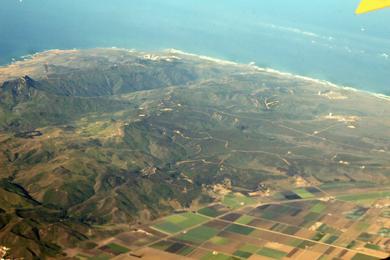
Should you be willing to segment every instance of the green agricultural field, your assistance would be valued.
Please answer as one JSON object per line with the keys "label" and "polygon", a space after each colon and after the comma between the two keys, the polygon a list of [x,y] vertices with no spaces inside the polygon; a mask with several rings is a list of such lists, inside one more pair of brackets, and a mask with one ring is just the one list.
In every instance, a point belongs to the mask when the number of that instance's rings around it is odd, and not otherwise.
{"label": "green agricultural field", "polygon": [[366,213],[368,209],[367,208],[363,208],[359,207],[351,211],[346,214],[346,218],[353,220],[356,220],[360,218]]}
{"label": "green agricultural field", "polygon": [[278,218],[281,215],[276,212],[272,211],[265,211],[261,213],[261,218],[267,219],[270,220],[274,220]]}
{"label": "green agricultural field", "polygon": [[276,192],[278,193],[274,193],[272,196],[272,197],[275,201],[284,200],[285,198],[282,192]]}
{"label": "green agricultural field", "polygon": [[116,254],[121,254],[126,253],[130,251],[131,250],[127,248],[122,246],[115,243],[109,243],[111,244],[107,244],[106,247],[110,249]]}
{"label": "green agricultural field", "polygon": [[301,189],[294,189],[293,192],[295,193],[303,199],[311,198],[315,196],[304,188],[299,188]]}
{"label": "green agricultural field", "polygon": [[235,222],[235,223],[247,225],[248,224],[253,220],[255,219],[254,217],[246,215],[241,216],[239,219],[238,218]]}
{"label": "green agricultural field", "polygon": [[377,245],[369,243],[365,245],[365,248],[370,248],[368,249],[376,250],[380,251],[381,249],[381,247]]}
{"label": "green agricultural field", "polygon": [[245,244],[245,245],[240,247],[239,250],[242,251],[252,253],[252,254],[258,251],[260,248],[254,245],[250,244]]}
{"label": "green agricultural field", "polygon": [[353,240],[353,241],[350,242],[346,247],[346,248],[351,249],[355,248],[355,247],[357,243],[357,242]]}
{"label": "green agricultural field", "polygon": [[366,222],[360,221],[362,222],[358,222],[355,228],[356,230],[361,231],[367,230],[369,228],[371,224]]}
{"label": "green agricultural field", "polygon": [[271,228],[271,230],[279,232],[281,232],[287,228],[288,226],[284,224],[280,223],[278,223],[274,224]]}
{"label": "green agricultural field", "polygon": [[287,254],[284,252],[277,250],[269,248],[263,247],[259,252],[258,250],[257,254],[268,257],[275,259],[280,259],[286,256]]}
{"label": "green agricultural field", "polygon": [[374,235],[364,232],[360,234],[357,239],[361,241],[368,242],[371,240],[372,240],[373,236]]}
{"label": "green agricultural field", "polygon": [[165,233],[173,234],[192,227],[196,225],[200,224],[208,220],[209,219],[205,217],[200,215],[189,212],[185,213],[179,214],[177,214],[166,217],[159,223],[156,224],[152,226],[155,229],[161,231]]}
{"label": "green agricultural field", "polygon": [[379,192],[374,192],[361,194],[347,195],[338,196],[336,197],[338,200],[349,201],[361,204],[369,204],[375,201],[376,200],[388,197],[390,197],[390,191],[381,191]]}
{"label": "green agricultural field", "polygon": [[285,234],[293,235],[294,234],[300,230],[300,228],[295,226],[288,226],[284,228],[281,232]]}
{"label": "green agricultural field", "polygon": [[155,229],[162,232],[171,234],[179,232],[182,230],[179,226],[167,221],[163,221],[165,222],[159,223],[158,224],[151,226]]}
{"label": "green agricultural field", "polygon": [[264,218],[276,221],[279,218],[285,216],[290,216],[295,214],[301,210],[298,208],[285,205],[274,205],[276,204],[272,205],[263,210],[262,209],[262,213],[261,217]]}
{"label": "green agricultural field", "polygon": [[199,213],[206,216],[211,217],[217,217],[224,213],[222,212],[221,212],[216,209],[212,207],[207,207],[203,208],[199,210],[198,209],[198,213]]}
{"label": "green agricultural field", "polygon": [[171,248],[178,244],[177,243],[169,241],[163,240],[165,241],[160,241],[150,246],[152,248],[172,253],[179,255],[183,255],[184,256],[189,254],[196,248],[194,248],[190,246],[186,246],[186,245],[177,250],[173,250],[172,252]]}
{"label": "green agricultural field", "polygon": [[235,251],[233,255],[237,256],[238,257],[244,258],[245,259],[249,258],[252,254],[252,253],[247,252],[239,250]]}
{"label": "green agricultural field", "polygon": [[310,210],[310,212],[317,213],[321,213],[325,210],[327,206],[323,202],[319,202],[313,206]]}
{"label": "green agricultural field", "polygon": [[223,197],[222,203],[232,209],[235,209],[241,207],[245,205],[249,205],[254,203],[254,200],[241,194],[235,194],[231,193]]}
{"label": "green agricultural field", "polygon": [[160,241],[150,246],[151,247],[155,249],[157,249],[163,251],[164,251],[172,245],[175,243],[169,241],[163,240],[164,241]]}
{"label": "green agricultural field", "polygon": [[227,238],[219,236],[214,236],[216,237],[211,238],[209,241],[214,244],[217,245],[225,245],[229,243],[231,241]]}
{"label": "green agricultural field", "polygon": [[380,259],[372,256],[370,256],[363,254],[357,253],[359,254],[357,254],[350,260],[378,260]]}
{"label": "green agricultural field", "polygon": [[303,243],[303,241],[299,239],[293,238],[291,238],[289,242],[287,244],[294,247],[297,247]]}
{"label": "green agricultural field", "polygon": [[244,235],[248,235],[254,231],[256,229],[249,227],[235,224],[231,224],[226,230],[227,231]]}
{"label": "green agricultural field", "polygon": [[218,230],[214,228],[204,226],[200,226],[193,229],[189,231],[184,234],[179,235],[177,238],[181,240],[198,244],[202,243],[210,239],[219,233],[219,230]]}
{"label": "green agricultural field", "polygon": [[179,250],[180,251],[178,251],[174,253],[180,255],[185,256],[189,254],[195,250],[195,248],[188,246],[184,246],[184,247]]}
{"label": "green agricultural field", "polygon": [[312,212],[309,213],[305,216],[304,217],[305,222],[309,222],[307,223],[314,221],[320,217],[320,214]]}
{"label": "green agricultural field", "polygon": [[324,233],[318,232],[310,239],[315,241],[319,241],[326,235]]}
{"label": "green agricultural field", "polygon": [[375,184],[370,182],[364,181],[358,181],[356,182],[331,182],[320,185],[320,188],[326,190],[338,190],[342,189],[359,188],[364,188],[375,187]]}
{"label": "green agricultural field", "polygon": [[386,228],[384,227],[380,229],[378,233],[379,235],[386,238],[390,238],[390,228]]}
{"label": "green agricultural field", "polygon": [[327,244],[332,244],[340,237],[333,235],[326,237],[323,238],[323,242]]}

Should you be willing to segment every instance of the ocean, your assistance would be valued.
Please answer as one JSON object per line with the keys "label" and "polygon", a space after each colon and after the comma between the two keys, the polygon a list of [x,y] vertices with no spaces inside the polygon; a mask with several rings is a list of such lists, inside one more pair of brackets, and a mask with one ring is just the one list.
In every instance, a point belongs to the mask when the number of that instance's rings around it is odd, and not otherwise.
{"label": "ocean", "polygon": [[0,64],[7,64],[26,55],[50,49],[61,49],[107,47],[117,47],[144,50],[158,50],[173,48],[193,53],[244,63],[254,62],[257,66],[264,67],[329,81],[338,84],[374,92],[390,94],[390,9],[357,16],[353,13],[360,0],[211,0],[1,0],[0,11]]}

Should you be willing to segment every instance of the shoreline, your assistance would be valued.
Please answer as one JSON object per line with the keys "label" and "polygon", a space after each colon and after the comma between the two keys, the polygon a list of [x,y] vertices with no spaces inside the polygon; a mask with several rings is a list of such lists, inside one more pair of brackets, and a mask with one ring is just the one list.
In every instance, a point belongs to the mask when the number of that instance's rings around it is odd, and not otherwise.
{"label": "shoreline", "polygon": [[315,83],[332,87],[349,91],[363,93],[371,95],[377,98],[385,100],[390,101],[390,95],[359,89],[354,87],[336,84],[326,80],[318,79],[307,76],[300,75],[298,74],[294,74],[290,72],[280,71],[276,69],[264,67],[260,67],[254,64],[247,64],[239,63],[221,59],[211,57],[192,53],[187,53],[187,52],[175,49],[166,49],[171,53],[175,53],[179,54],[186,55],[209,61],[215,62],[222,65],[228,65],[243,66],[252,68],[256,70],[276,75],[297,79],[303,80]]}
{"label": "shoreline", "polygon": [[254,64],[247,64],[221,59],[199,54],[193,53],[188,52],[177,49],[171,48],[153,51],[147,51],[132,49],[113,47],[99,47],[95,48],[78,49],[76,48],[70,49],[52,49],[21,56],[18,60],[15,60],[10,63],[4,65],[0,65],[0,68],[4,68],[17,65],[18,64],[26,62],[31,61],[35,58],[45,54],[62,53],[66,53],[78,51],[84,51],[97,49],[98,50],[119,50],[131,52],[136,53],[147,54],[161,52],[172,54],[178,54],[197,58],[203,60],[216,63],[222,65],[238,66],[243,67],[248,67],[256,70],[262,72],[264,72],[284,77],[303,80],[318,84],[335,88],[354,92],[358,92],[366,94],[373,96],[382,100],[390,101],[390,96],[382,93],[374,92],[353,87],[344,85],[340,85],[326,80],[318,79],[288,72],[266,67],[260,67]]}

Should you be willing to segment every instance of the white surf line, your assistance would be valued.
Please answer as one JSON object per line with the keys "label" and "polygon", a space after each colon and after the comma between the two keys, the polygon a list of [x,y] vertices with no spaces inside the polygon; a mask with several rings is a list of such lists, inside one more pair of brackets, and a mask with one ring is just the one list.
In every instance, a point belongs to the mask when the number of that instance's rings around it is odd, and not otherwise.
{"label": "white surf line", "polygon": [[[390,96],[380,93],[372,92],[355,88],[353,87],[342,85],[338,85],[329,81],[318,79],[313,78],[306,76],[285,72],[270,68],[262,67],[257,66],[252,64],[245,64],[208,56],[191,53],[184,51],[172,48],[168,49],[164,49],[161,51],[166,52],[173,54],[179,54],[198,58],[202,60],[206,60],[212,62],[223,65],[231,65],[256,69],[256,70],[276,75],[299,79],[323,85],[346,90],[368,94],[377,98],[385,100],[390,102]],[[63,50],[59,49],[52,49],[46,50],[32,54],[21,56],[24,57],[29,56],[31,58],[26,61],[30,61],[37,57],[46,54],[50,54],[57,51],[58,52],[68,53],[73,52],[79,52],[85,50],[94,50],[92,49],[80,49],[74,48],[72,49]],[[138,54],[153,53],[153,52],[138,51],[134,49],[119,48],[113,47],[111,48],[95,48],[93,49],[108,50],[117,50],[126,51],[130,53]],[[21,60],[0,67],[7,67],[12,64],[16,64],[26,62]]]}
{"label": "white surf line", "polygon": [[390,96],[380,93],[372,92],[365,90],[358,89],[350,86],[343,85],[339,85],[326,80],[317,79],[306,76],[295,74],[289,72],[285,72],[270,68],[265,67],[261,67],[251,64],[244,64],[212,57],[190,53],[181,50],[173,49],[166,49],[165,51],[176,54],[187,55],[185,56],[195,57],[200,59],[209,61],[224,65],[230,65],[239,66],[243,68],[247,67],[254,69],[258,71],[265,72],[275,75],[282,76],[289,78],[298,79],[322,85],[350,91],[354,92],[358,92],[368,94],[377,98],[385,100],[390,102]]}

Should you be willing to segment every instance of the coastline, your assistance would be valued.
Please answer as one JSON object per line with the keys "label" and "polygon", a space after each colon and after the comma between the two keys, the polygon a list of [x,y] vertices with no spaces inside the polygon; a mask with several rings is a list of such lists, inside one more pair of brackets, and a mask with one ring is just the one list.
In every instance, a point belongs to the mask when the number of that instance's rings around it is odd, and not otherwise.
{"label": "coastline", "polygon": [[187,52],[175,49],[166,49],[171,53],[175,53],[190,56],[209,61],[215,62],[222,65],[248,66],[259,71],[285,77],[303,80],[323,85],[345,90],[354,92],[358,92],[368,94],[380,99],[390,101],[390,95],[387,95],[380,93],[359,89],[354,87],[336,84],[326,80],[317,79],[310,77],[283,71],[280,71],[272,68],[262,67],[257,66],[253,64],[244,64],[230,61],[211,57],[192,53],[187,53]]}
{"label": "coastline", "polygon": [[[163,52],[164,53],[183,55],[207,61],[216,63],[220,65],[231,66],[238,66],[242,68],[250,68],[259,71],[283,77],[302,80],[318,84],[348,91],[367,94],[386,101],[390,101],[390,95],[388,95],[381,93],[364,90],[349,86],[341,85],[325,80],[310,77],[270,68],[257,66],[253,63],[249,64],[240,63],[222,59],[194,53],[190,53],[182,50],[172,48],[153,51],[144,51],[133,49],[121,48],[113,47],[109,48],[101,47],[96,48],[78,49],[68,49],[64,50],[60,49],[52,49],[21,56],[20,59],[14,61],[8,64],[0,66],[0,80],[1,78],[1,69],[8,68],[33,61],[33,60],[41,57],[45,57],[45,55],[56,55],[66,53],[73,53],[78,51],[97,50],[116,50],[125,51],[133,53],[137,53],[145,55],[150,54]],[[1,84],[4,81],[0,81]]]}

